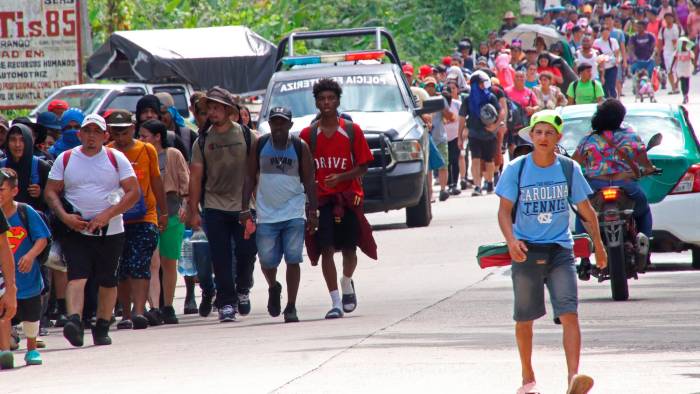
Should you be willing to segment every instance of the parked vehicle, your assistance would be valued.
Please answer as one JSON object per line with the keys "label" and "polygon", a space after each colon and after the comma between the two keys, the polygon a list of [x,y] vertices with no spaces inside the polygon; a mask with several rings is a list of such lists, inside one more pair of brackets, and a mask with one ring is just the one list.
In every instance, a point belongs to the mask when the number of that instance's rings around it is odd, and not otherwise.
{"label": "parked vehicle", "polygon": [[[426,100],[419,109],[401,69],[400,60],[391,35],[382,28],[352,29],[295,33],[283,39],[279,45],[277,68],[270,81],[262,107],[259,128],[262,134],[269,132],[267,117],[270,107],[284,106],[292,109],[294,125],[292,131],[298,133],[315,119],[317,112],[312,92],[314,82],[323,77],[334,78],[343,88],[340,107],[341,113],[348,115],[362,128],[374,158],[363,180],[365,196],[365,212],[374,212],[406,208],[406,222],[409,227],[428,226],[431,220],[430,185],[427,178],[428,164],[428,131],[420,115],[440,111],[445,106],[442,97]],[[293,46],[295,41],[364,36],[376,37],[376,48],[369,51],[359,51],[307,56],[295,56]],[[390,50],[384,50],[381,46],[382,39],[387,40]],[[288,45],[289,56],[283,57]]]}
{"label": "parked vehicle", "polygon": [[[648,156],[655,167],[663,170],[662,174],[643,178],[640,183],[649,201],[653,218],[653,226],[651,248],[652,252],[677,252],[692,250],[692,266],[700,270],[700,229],[696,215],[688,214],[697,211],[700,206],[700,143],[689,119],[687,109],[683,106],[663,104],[626,104],[627,114],[624,122],[630,126],[639,134],[643,141],[649,141],[654,134],[659,133],[663,136],[663,143],[650,151]],[[561,113],[564,120],[564,131],[561,143],[566,150],[573,154],[578,143],[590,130],[590,121],[596,105],[577,105],[562,108]]]}

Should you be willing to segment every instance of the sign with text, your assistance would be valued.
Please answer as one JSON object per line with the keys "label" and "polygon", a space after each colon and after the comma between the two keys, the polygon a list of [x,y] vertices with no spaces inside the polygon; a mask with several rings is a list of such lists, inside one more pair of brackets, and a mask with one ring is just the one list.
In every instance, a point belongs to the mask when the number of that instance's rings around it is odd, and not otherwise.
{"label": "sign with text", "polygon": [[0,0],[0,109],[31,108],[39,103],[60,87],[80,83],[81,79],[80,26],[78,0]]}

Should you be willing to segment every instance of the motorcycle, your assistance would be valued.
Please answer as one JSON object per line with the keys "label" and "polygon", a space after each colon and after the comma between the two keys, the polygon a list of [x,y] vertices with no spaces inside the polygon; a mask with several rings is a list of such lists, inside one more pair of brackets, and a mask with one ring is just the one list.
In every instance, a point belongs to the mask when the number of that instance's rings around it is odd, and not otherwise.
{"label": "motorcycle", "polygon": [[[593,196],[591,200],[592,205],[598,216],[600,231],[608,256],[608,266],[601,270],[591,264],[590,259],[583,258],[577,269],[579,280],[588,281],[592,275],[600,282],[610,280],[613,301],[623,301],[629,299],[628,279],[638,279],[638,274],[644,273],[648,264],[650,240],[645,234],[638,232],[633,215],[635,202],[628,196],[624,190],[616,186],[610,186],[598,190]],[[662,135],[657,134],[652,137],[647,145],[647,151],[661,143]],[[645,175],[658,175],[662,173],[662,169],[658,169]]]}

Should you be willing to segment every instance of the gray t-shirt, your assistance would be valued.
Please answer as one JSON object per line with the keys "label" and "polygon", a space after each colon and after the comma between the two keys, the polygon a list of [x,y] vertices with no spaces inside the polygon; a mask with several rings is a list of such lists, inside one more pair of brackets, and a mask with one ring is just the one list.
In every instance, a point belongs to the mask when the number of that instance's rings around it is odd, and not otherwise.
{"label": "gray t-shirt", "polygon": [[[432,122],[433,128],[431,133],[435,144],[447,143],[447,138],[445,126],[443,120],[443,115],[442,111],[432,113]],[[445,102],[445,108],[449,107],[446,100],[443,98]]]}

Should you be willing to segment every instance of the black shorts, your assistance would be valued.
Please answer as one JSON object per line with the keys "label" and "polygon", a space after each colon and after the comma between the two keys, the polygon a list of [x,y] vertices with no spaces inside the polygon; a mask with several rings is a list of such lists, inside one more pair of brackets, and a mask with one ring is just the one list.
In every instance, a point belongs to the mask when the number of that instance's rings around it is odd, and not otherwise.
{"label": "black shorts", "polygon": [[68,281],[73,280],[94,278],[98,286],[108,288],[117,286],[117,273],[119,260],[123,250],[125,239],[124,233],[107,236],[88,236],[73,232],[66,236],[61,245],[67,261],[68,273]]}
{"label": "black shorts", "polygon": [[333,213],[333,204],[327,204],[319,208],[319,226],[315,236],[320,249],[331,247],[338,251],[351,250],[355,250],[357,245],[359,234],[359,222],[355,214],[350,209],[345,209],[344,216],[337,223]]}
{"label": "black shorts", "polygon": [[17,310],[15,316],[12,320],[12,325],[17,325],[23,322],[36,322],[40,320],[42,311],[41,294],[33,297],[25,299],[17,299]]}
{"label": "black shorts", "polygon": [[469,148],[473,159],[480,159],[486,162],[493,162],[497,147],[496,139],[485,139],[469,138]]}

